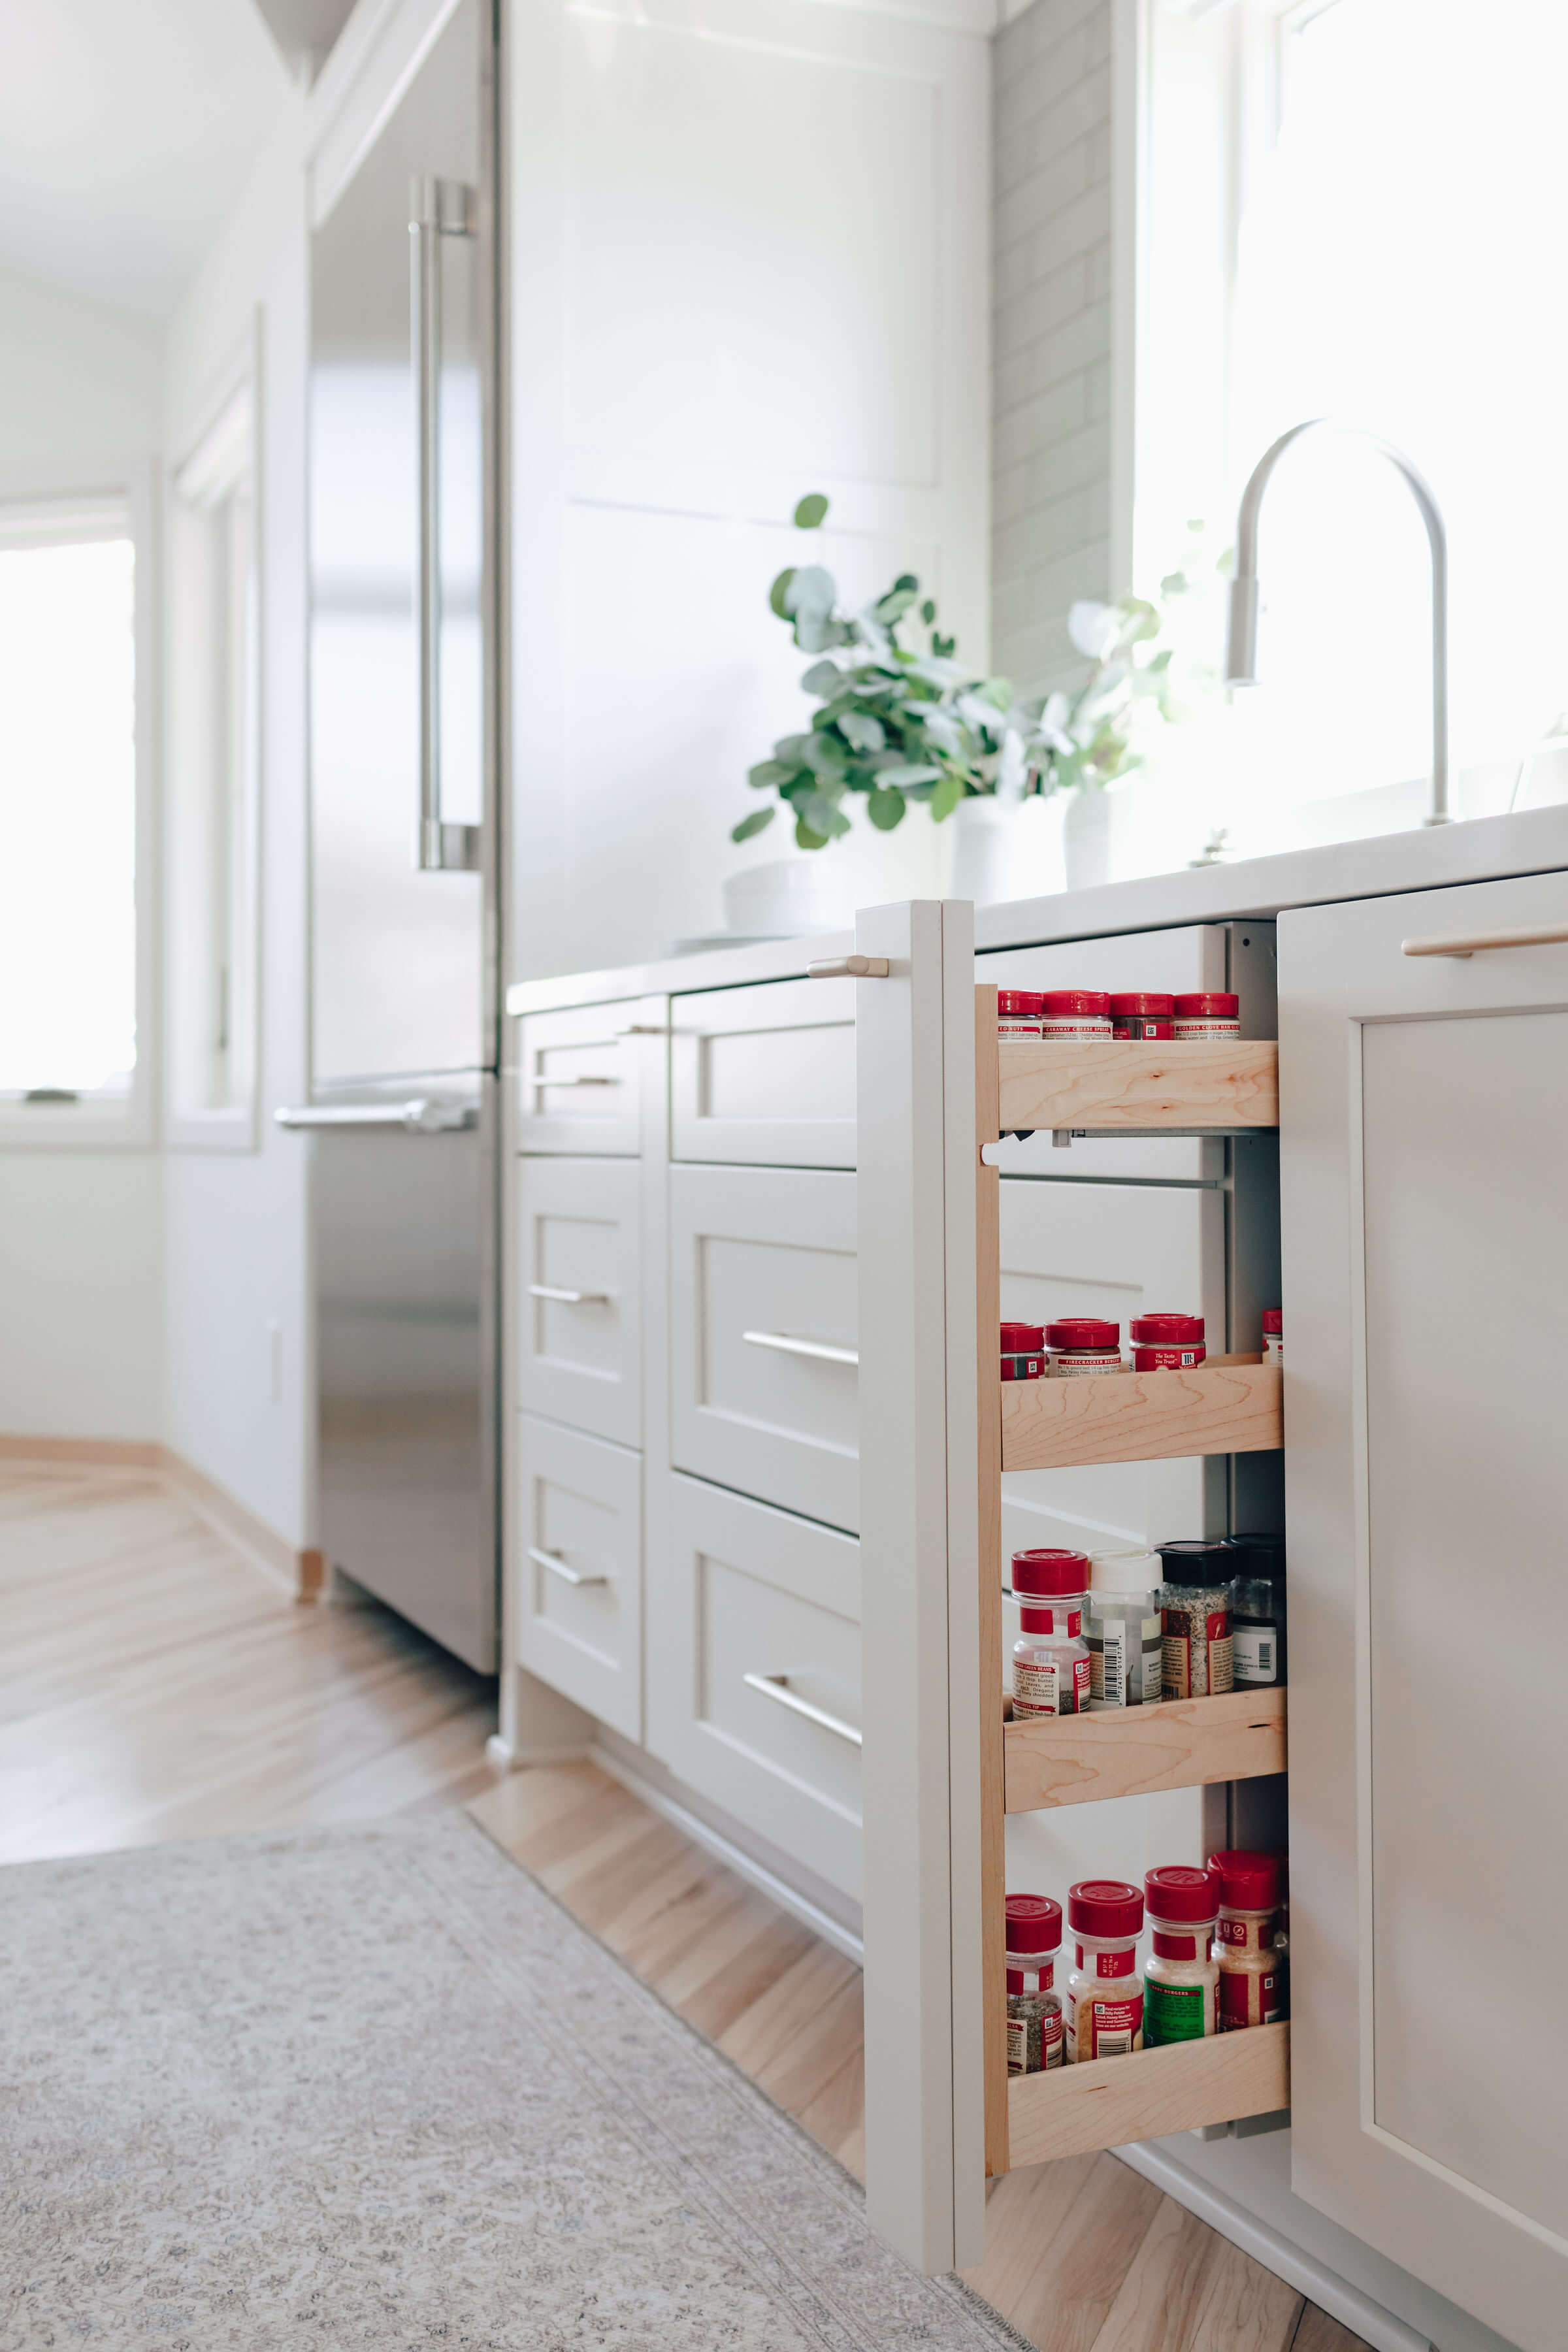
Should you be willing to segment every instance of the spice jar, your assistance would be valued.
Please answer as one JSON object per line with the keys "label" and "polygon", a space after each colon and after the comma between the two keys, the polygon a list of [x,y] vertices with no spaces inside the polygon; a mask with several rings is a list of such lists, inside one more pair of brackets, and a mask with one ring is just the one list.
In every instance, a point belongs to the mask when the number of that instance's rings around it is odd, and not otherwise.
{"label": "spice jar", "polygon": [[1230,992],[1202,992],[1177,995],[1174,999],[1174,1034],[1177,1040],[1207,1040],[1240,1037],[1238,996]]}
{"label": "spice jar", "polygon": [[1159,1702],[1163,1686],[1163,1618],[1152,1589],[1133,1591],[1096,1591],[1090,1586],[1085,1636],[1089,1654],[1090,1677],[1089,1704],[1090,1712]]}
{"label": "spice jar", "polygon": [[1166,1864],[1145,1873],[1145,1902],[1152,1951],[1146,1967],[1144,2032],[1146,2047],[1205,2037],[1217,2032],[1219,1967],[1210,1949],[1217,1915],[1217,1874],[1214,1869]]}
{"label": "spice jar", "polygon": [[1046,1370],[1045,1333],[1043,1328],[1019,1323],[1003,1322],[1000,1327],[1001,1377],[1004,1381],[1039,1378]]}
{"label": "spice jar", "polygon": [[1244,1532],[1227,1539],[1237,1563],[1232,1592],[1233,1664],[1236,1688],[1268,1688],[1286,1681],[1286,1633],[1285,1547],[1282,1534]]}
{"label": "spice jar", "polygon": [[1089,1689],[1089,1653],[1082,1633],[1089,1566],[1086,1556],[1062,1548],[1036,1548],[1014,1553],[1011,1567],[1011,1588],[1020,1605],[1020,1634],[1012,1650],[1014,1717],[1021,1718],[1072,1715],[1086,1711]]}
{"label": "spice jar", "polygon": [[1188,1369],[1205,1362],[1205,1324],[1203,1317],[1162,1311],[1132,1318],[1128,1328],[1133,1350],[1132,1368],[1138,1371],[1169,1369]]}
{"label": "spice jar", "polygon": [[1221,1695],[1233,1689],[1232,1628],[1230,1612],[1231,1585],[1235,1571],[1234,1555],[1224,1541],[1180,1540],[1157,1547],[1166,1579],[1157,1591],[1163,1618],[1163,1696],[1166,1701]]}
{"label": "spice jar", "polygon": [[997,997],[997,1033],[999,1038],[1015,1037],[1038,1038],[1041,1034],[1041,996],[1038,992],[1027,991],[999,990]]}
{"label": "spice jar", "polygon": [[1069,2063],[1132,2053],[1143,2046],[1143,1979],[1137,1968],[1136,1947],[1143,1918],[1143,1899],[1138,1888],[1124,1882],[1089,1880],[1069,1888],[1068,1916],[1077,1958],[1066,1979],[1067,2056]]}
{"label": "spice jar", "polygon": [[1049,2071],[1064,2063],[1065,2032],[1061,1998],[1053,1990],[1056,1956],[1062,1937],[1061,1906],[1050,1897],[1018,1893],[1005,1897],[1005,1952],[1008,2074]]}
{"label": "spice jar", "polygon": [[1120,1323],[1093,1318],[1070,1318],[1055,1320],[1044,1328],[1047,1353],[1047,1376],[1066,1377],[1117,1372],[1123,1369],[1120,1347]]}
{"label": "spice jar", "polygon": [[1282,1310],[1277,1307],[1263,1310],[1261,1319],[1263,1362],[1282,1366]]}
{"label": "spice jar", "polygon": [[1175,1034],[1173,1018],[1174,1000],[1172,995],[1154,992],[1111,993],[1109,1003],[1114,1038],[1126,1040],[1167,1041]]}
{"label": "spice jar", "polygon": [[1067,990],[1045,992],[1041,998],[1041,1033],[1045,1038],[1110,1039],[1112,1034],[1109,994],[1100,992]]}
{"label": "spice jar", "polygon": [[1275,1916],[1279,1895],[1280,1863],[1275,1854],[1241,1850],[1218,1851],[1209,1858],[1217,1881],[1218,1912],[1214,1956],[1219,1967],[1218,2030],[1222,2032],[1275,2022],[1283,2012],[1278,1956],[1275,1947]]}

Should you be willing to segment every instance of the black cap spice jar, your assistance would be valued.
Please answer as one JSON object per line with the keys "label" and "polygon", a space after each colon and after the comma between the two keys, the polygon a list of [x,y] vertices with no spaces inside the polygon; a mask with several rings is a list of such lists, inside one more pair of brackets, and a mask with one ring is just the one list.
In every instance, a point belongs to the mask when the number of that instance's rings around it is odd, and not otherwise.
{"label": "black cap spice jar", "polygon": [[1232,1598],[1234,1679],[1237,1688],[1268,1688],[1286,1681],[1286,1560],[1284,1537],[1276,1532],[1234,1534],[1226,1543],[1235,1562]]}
{"label": "black cap spice jar", "polygon": [[1231,1595],[1236,1557],[1225,1540],[1175,1540],[1157,1547],[1165,1577],[1157,1595],[1163,1620],[1163,1698],[1168,1701],[1224,1695],[1234,1687]]}

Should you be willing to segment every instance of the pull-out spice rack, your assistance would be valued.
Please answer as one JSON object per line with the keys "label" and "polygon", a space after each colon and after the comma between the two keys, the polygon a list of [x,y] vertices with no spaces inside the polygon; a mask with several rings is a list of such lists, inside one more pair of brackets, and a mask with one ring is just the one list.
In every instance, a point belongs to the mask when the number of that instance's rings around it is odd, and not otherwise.
{"label": "pull-out spice rack", "polygon": [[[998,1039],[994,988],[974,992],[976,1300],[978,1329],[979,1657],[1002,1655],[1001,1480],[1004,1471],[1276,1449],[1283,1443],[1280,1371],[1254,1357],[1217,1357],[1193,1370],[1002,1383],[994,1335],[1000,1320],[999,1172],[984,1156],[1004,1135],[1032,1129],[1111,1134],[1239,1132],[1278,1124],[1278,1045],[1268,1040],[1156,1044]],[[1247,1693],[1035,1723],[1009,1723],[994,1701],[984,1704],[980,1749],[985,2170],[987,2174],[1288,2106],[1289,2026],[1280,2024],[1010,2079],[1005,2047],[1005,1823],[1006,1813],[1205,1784],[1285,1769],[1285,1695]]]}

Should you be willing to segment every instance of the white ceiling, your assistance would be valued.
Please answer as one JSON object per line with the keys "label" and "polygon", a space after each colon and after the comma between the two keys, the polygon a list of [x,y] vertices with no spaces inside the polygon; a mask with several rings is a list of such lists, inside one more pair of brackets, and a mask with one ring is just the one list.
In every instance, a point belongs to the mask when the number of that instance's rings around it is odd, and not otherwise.
{"label": "white ceiling", "polygon": [[74,293],[156,320],[168,318],[235,203],[289,89],[289,75],[252,0],[0,0],[0,262]]}

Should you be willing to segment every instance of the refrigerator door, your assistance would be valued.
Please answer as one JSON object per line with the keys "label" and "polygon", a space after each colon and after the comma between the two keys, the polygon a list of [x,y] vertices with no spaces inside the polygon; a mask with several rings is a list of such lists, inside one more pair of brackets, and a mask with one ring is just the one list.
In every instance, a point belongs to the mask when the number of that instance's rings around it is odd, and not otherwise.
{"label": "refrigerator door", "polygon": [[312,1131],[311,1204],[316,1295],[320,1534],[326,1559],[482,1673],[495,1671],[497,1608],[495,1333],[493,1255],[496,1081],[488,1077],[465,1091],[430,1074],[413,1090],[390,1089],[283,1116]]}
{"label": "refrigerator door", "polygon": [[493,730],[489,714],[489,406],[492,58],[481,0],[463,0],[312,241],[310,397],[310,595],[312,878],[312,1086],[316,1093],[382,1076],[494,1066],[494,992],[487,958]]}

